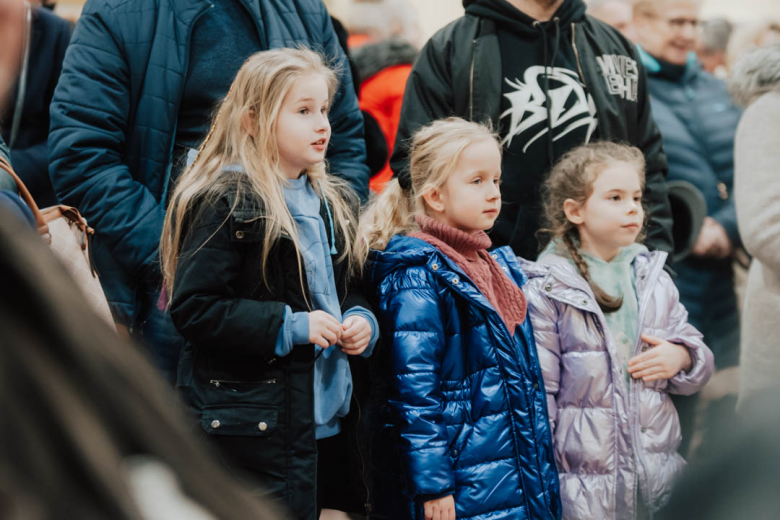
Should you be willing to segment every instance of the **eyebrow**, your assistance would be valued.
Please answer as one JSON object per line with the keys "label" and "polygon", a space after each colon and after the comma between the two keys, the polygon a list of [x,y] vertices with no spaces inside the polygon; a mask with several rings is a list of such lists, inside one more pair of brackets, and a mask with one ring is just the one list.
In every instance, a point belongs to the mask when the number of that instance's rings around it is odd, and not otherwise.
{"label": "eyebrow", "polygon": [[[316,101],[314,98],[310,97],[304,97],[306,98],[301,98],[296,101],[295,102],[295,103],[299,103],[313,101],[311,102]],[[327,105],[328,104],[328,100],[326,100],[322,103]]]}

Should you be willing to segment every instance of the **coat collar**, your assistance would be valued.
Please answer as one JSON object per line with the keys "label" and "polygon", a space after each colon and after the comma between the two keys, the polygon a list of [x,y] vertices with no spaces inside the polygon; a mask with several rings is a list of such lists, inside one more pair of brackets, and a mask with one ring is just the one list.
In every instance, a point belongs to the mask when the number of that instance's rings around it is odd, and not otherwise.
{"label": "coat collar", "polygon": [[[534,263],[523,260],[523,269],[530,279],[543,278],[541,285],[544,292],[551,298],[555,299],[584,311],[597,313],[601,312],[592,289],[570,262],[557,254],[548,254],[538,262]],[[632,263],[636,274],[636,289],[640,304],[658,278],[669,253],[659,251],[639,253]]]}

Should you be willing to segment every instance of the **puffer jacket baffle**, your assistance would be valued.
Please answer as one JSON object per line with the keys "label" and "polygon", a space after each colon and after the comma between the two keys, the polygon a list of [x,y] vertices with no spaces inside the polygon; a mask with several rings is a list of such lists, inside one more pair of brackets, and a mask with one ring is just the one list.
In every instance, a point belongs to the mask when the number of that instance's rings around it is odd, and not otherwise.
{"label": "puffer jacket baffle", "polygon": [[[691,369],[666,380],[647,382],[632,379],[629,385],[609,328],[588,284],[567,260],[554,254],[543,257],[538,265],[523,261],[522,267],[530,278],[525,290],[546,387],[549,413],[560,480],[564,520],[623,520],[636,518],[637,500],[643,500],[652,513],[668,501],[674,479],[685,466],[685,460],[676,452],[681,440],[679,419],[668,393],[689,395],[698,391],[709,379],[713,371],[713,356],[699,332],[687,322],[687,312],[679,302],[678,292],[668,274],[662,270],[667,253],[640,253],[633,261],[639,307],[639,333],[658,337],[688,347],[693,363]],[[637,339],[635,356],[651,347]]]}
{"label": "puffer jacket baffle", "polygon": [[[528,318],[510,334],[500,315],[458,266],[435,247],[417,238],[395,235],[383,252],[373,252],[372,280],[377,287],[378,315],[383,333],[382,360],[388,383],[387,396],[378,407],[373,447],[377,510],[389,505],[395,512],[375,511],[382,518],[423,520],[423,501],[454,494],[457,519],[486,520],[551,520],[560,518],[559,491],[541,371]],[[492,251],[493,257],[519,287],[527,280],[510,248],[506,247]]]}

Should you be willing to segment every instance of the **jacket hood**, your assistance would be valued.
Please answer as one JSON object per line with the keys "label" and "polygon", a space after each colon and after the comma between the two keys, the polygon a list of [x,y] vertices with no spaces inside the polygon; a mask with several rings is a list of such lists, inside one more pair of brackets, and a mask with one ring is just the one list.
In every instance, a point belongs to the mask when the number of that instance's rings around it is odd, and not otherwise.
{"label": "jacket hood", "polygon": [[[518,34],[537,37],[541,34],[540,30],[532,24],[537,21],[518,9],[505,0],[464,0],[463,4],[467,14],[490,19],[501,25],[511,27]],[[586,6],[583,0],[564,0],[551,19],[559,18],[559,27],[566,28],[572,23],[579,22],[585,18]]]}
{"label": "jacket hood", "polygon": [[373,262],[372,278],[376,283],[382,280],[395,270],[400,268],[419,265],[425,265],[433,255],[441,255],[440,251],[430,244],[420,239],[403,235],[396,235],[389,242],[384,251],[372,250],[370,257]]}
{"label": "jacket hood", "polygon": [[358,71],[359,81],[362,83],[386,68],[398,65],[409,65],[413,64],[419,52],[413,45],[401,39],[391,39],[379,42],[367,44],[359,47],[352,52],[352,58]]}

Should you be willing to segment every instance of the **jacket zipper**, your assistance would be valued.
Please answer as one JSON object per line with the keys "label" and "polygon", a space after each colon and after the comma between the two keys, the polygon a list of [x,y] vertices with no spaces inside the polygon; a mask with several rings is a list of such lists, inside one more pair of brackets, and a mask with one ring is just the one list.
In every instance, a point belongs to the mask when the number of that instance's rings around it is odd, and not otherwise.
{"label": "jacket zipper", "polygon": [[575,39],[576,33],[576,23],[571,23],[572,31],[572,44],[573,50],[575,54],[575,58],[580,78],[583,84],[586,84],[584,75],[581,67],[579,54]]}
{"label": "jacket zipper", "polygon": [[[646,464],[641,454],[640,439],[637,429],[638,423],[638,391],[634,388],[640,383],[632,378],[631,381],[631,393],[630,398],[634,406],[632,406],[631,415],[637,417],[637,421],[631,421],[630,428],[633,434],[635,447],[635,453],[642,472],[643,487],[639,490],[646,505],[650,520],[653,520],[654,516],[648,502],[647,475]],[[638,320],[640,327],[643,321],[647,306],[647,302],[651,293],[647,289],[647,284],[640,304]],[[655,279],[655,275],[663,268],[663,261],[656,260],[645,275],[648,280],[646,284],[652,283],[649,280]],[[635,352],[641,341],[641,337],[638,337],[635,346]],[[634,518],[636,518],[637,504],[635,504],[634,511]]]}
{"label": "jacket zipper", "polygon": [[365,462],[363,454],[360,448],[360,444],[358,437],[360,430],[360,424],[362,420],[362,412],[359,401],[353,392],[352,396],[355,401],[357,409],[357,421],[355,429],[355,440],[360,462],[360,477],[366,493],[366,499],[364,505],[366,515],[365,516],[366,520],[371,518],[372,509],[370,493],[369,487],[365,479]]}
{"label": "jacket zipper", "polygon": [[469,119],[473,122],[473,95],[474,73],[475,68],[476,48],[477,41],[475,38],[473,41],[473,48],[471,64],[470,68],[469,95]]}
{"label": "jacket zipper", "polygon": [[231,380],[213,379],[209,380],[209,384],[211,384],[217,388],[219,388],[224,385],[231,386],[257,386],[273,384],[277,384],[277,378],[258,381],[239,381]]}

